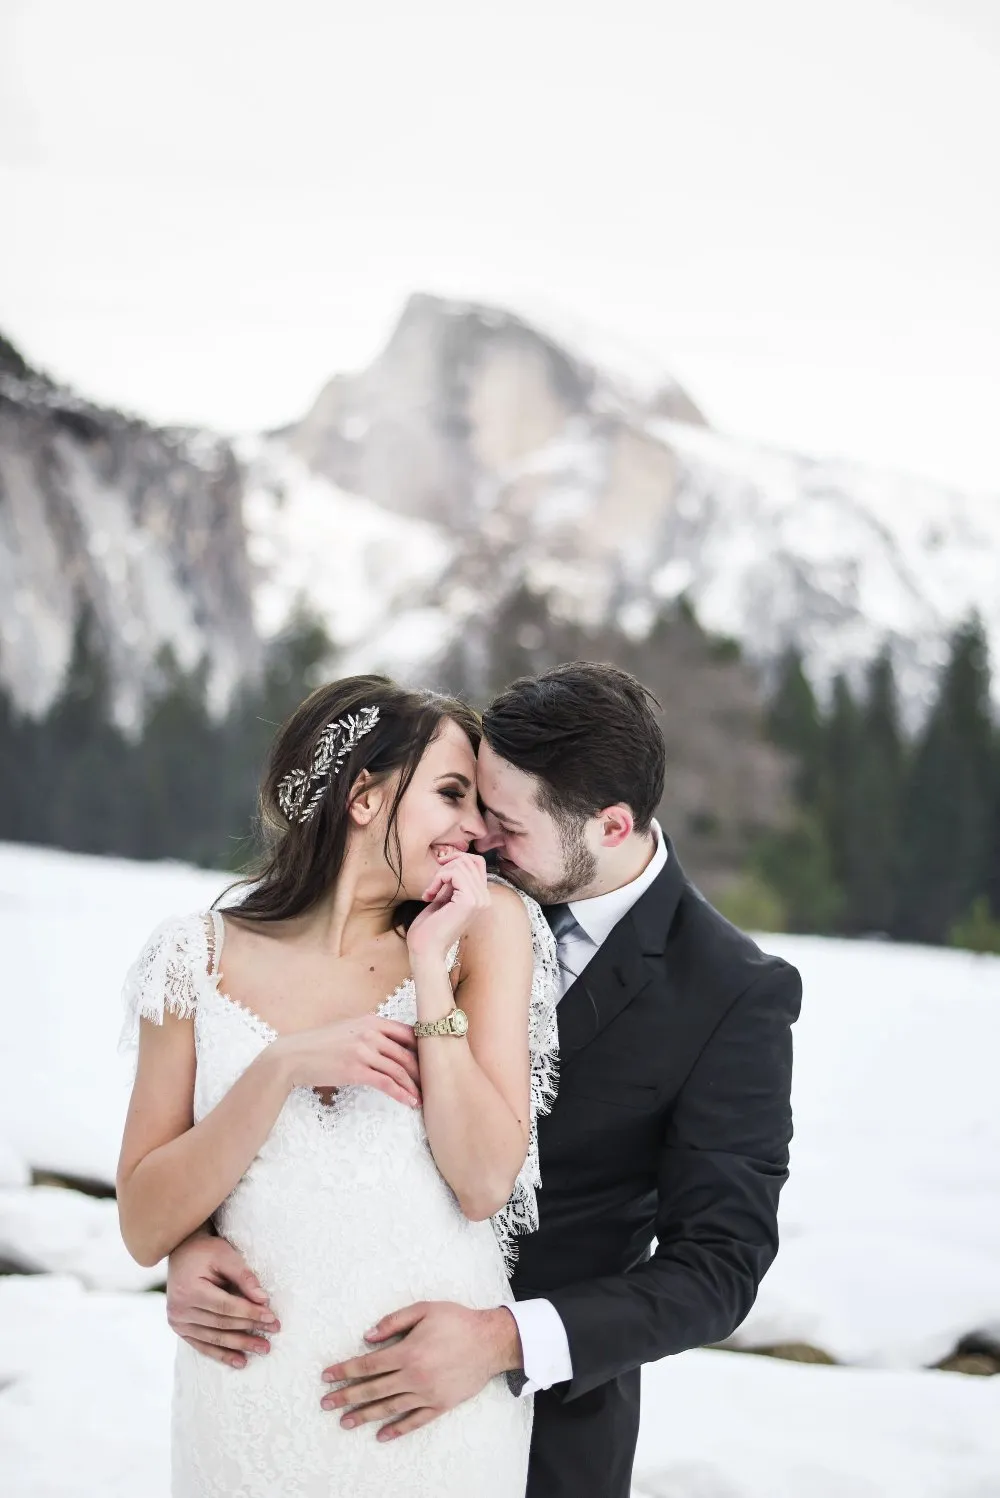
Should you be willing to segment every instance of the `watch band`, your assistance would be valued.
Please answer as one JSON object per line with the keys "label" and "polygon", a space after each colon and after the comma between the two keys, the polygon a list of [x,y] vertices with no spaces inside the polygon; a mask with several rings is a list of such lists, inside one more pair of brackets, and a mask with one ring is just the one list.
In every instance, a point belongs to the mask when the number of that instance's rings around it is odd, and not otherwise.
{"label": "watch band", "polygon": [[417,1021],[413,1027],[415,1038],[425,1038],[439,1036],[462,1037],[468,1033],[468,1020],[464,1011],[456,1007],[448,1015],[433,1021]]}

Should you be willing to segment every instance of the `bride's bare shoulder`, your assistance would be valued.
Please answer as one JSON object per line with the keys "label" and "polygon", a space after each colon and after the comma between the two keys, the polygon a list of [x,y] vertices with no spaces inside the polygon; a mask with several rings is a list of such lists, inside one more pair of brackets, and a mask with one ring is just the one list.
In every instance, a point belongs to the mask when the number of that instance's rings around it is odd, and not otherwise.
{"label": "bride's bare shoulder", "polygon": [[489,906],[479,916],[470,928],[463,941],[467,956],[467,971],[472,972],[482,964],[494,966],[499,962],[506,964],[526,953],[530,962],[532,943],[531,922],[523,899],[518,891],[505,883],[491,880],[489,886]]}

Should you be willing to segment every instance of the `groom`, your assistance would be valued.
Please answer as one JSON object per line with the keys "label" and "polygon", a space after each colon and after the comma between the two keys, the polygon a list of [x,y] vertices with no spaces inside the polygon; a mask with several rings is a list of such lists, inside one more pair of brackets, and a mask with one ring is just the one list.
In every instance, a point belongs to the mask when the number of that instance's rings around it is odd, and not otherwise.
{"label": "groom", "polygon": [[[649,696],[634,678],[611,666],[577,662],[514,683],[486,709],[478,784],[489,831],[478,851],[495,851],[500,872],[543,904],[557,938],[563,988],[559,1004],[560,1086],[551,1114],[540,1121],[540,1228],[519,1241],[514,1308],[478,1312],[442,1301],[404,1308],[386,1317],[368,1338],[373,1352],[325,1371],[328,1383],[352,1382],[324,1396],[323,1405],[350,1425],[379,1421],[386,1439],[404,1437],[504,1374],[514,1397],[537,1394],[527,1498],[627,1498],[638,1430],[641,1364],[727,1337],[745,1318],[777,1249],[777,1209],[790,1143],[791,1026],[798,1014],[802,986],[795,968],[764,953],[708,904],[686,877],[672,845],[652,818],[663,791],[665,748]],[[268,1314],[264,1294],[236,1251],[222,1239],[191,1239],[172,1255],[167,1311],[175,1331],[217,1358],[248,1350]],[[235,1319],[217,1314],[222,1279],[242,1291]]]}

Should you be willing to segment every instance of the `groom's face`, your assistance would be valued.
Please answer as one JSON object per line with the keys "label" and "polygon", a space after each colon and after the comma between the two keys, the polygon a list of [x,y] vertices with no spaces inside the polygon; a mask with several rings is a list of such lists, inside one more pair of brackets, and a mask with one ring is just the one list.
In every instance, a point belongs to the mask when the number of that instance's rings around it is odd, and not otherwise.
{"label": "groom's face", "polygon": [[567,824],[539,806],[537,780],[496,755],[484,740],[478,752],[477,769],[478,792],[488,834],[475,842],[478,853],[496,852],[499,873],[543,904],[559,903],[581,895],[594,880],[598,860],[588,841],[589,823]]}

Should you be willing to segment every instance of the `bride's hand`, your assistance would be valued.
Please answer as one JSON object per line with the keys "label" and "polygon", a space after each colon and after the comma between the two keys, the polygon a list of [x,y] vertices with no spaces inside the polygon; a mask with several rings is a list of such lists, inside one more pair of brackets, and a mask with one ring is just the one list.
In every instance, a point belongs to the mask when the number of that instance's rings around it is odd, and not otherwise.
{"label": "bride's hand", "polygon": [[442,861],[439,873],[422,895],[427,907],[412,921],[407,933],[407,941],[411,962],[439,958],[443,962],[451,948],[467,930],[477,916],[490,905],[485,860],[480,856],[467,853],[457,853]]}
{"label": "bride's hand", "polygon": [[279,1038],[274,1047],[288,1064],[290,1084],[325,1091],[349,1085],[362,1085],[376,1088],[395,1100],[417,1108],[421,1101],[415,1037],[410,1026],[374,1014],[333,1023],[319,1028]]}

